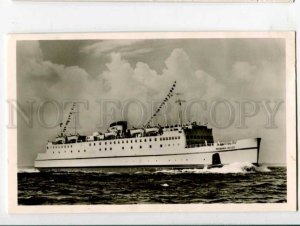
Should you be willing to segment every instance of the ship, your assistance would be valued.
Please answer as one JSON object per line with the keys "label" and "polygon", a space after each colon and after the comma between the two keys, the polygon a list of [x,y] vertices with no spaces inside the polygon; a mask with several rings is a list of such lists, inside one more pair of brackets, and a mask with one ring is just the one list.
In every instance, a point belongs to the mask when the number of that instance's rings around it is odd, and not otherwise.
{"label": "ship", "polygon": [[[109,127],[105,132],[95,132],[91,135],[82,135],[76,132],[76,123],[75,126],[75,132],[71,134],[66,133],[68,123],[70,122],[76,103],[74,103],[64,127],[61,126],[61,130],[58,136],[52,141],[48,141],[44,152],[38,154],[33,165],[40,171],[70,169],[100,169],[101,171],[124,170],[141,170],[176,169],[221,167],[236,162],[246,162],[258,165],[261,138],[251,138],[221,142],[214,139],[212,128],[209,128],[207,124],[203,124],[195,122],[184,124],[182,120],[182,105],[184,101],[179,98],[180,93],[175,93],[176,82],[175,80],[170,90],[161,104],[146,124],[140,128],[128,128],[128,121],[122,121],[112,122]],[[170,100],[173,96],[177,96],[176,102],[179,107],[178,113],[179,123],[172,125],[152,125],[153,118],[157,116],[166,102]]]}

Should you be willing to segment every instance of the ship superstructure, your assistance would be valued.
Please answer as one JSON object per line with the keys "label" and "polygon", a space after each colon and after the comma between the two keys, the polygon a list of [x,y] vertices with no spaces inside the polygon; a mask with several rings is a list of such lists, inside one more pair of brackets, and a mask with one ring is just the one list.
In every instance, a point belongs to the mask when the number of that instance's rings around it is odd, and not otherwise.
{"label": "ship superstructure", "polygon": [[[179,99],[179,94],[173,92],[177,82],[174,82],[168,94],[162,103],[143,128],[128,128],[127,121],[112,122],[106,132],[96,132],[89,136],[79,135],[76,131],[76,125],[74,134],[66,135],[66,131],[67,125],[70,121],[75,104],[73,106],[64,127],[61,125],[61,132],[54,141],[49,141],[46,146],[46,151],[43,153],[39,153],[35,161],[35,167],[42,169],[51,169],[88,167],[105,168],[137,168],[141,167],[148,168],[201,168],[205,166],[212,167],[217,167],[235,162],[248,162],[258,164],[260,142],[261,138],[255,138],[225,142],[215,142],[212,133],[212,129],[206,125],[202,125],[195,123],[183,124],[182,117],[181,105],[184,101]],[[179,123],[176,125],[158,126],[151,126],[153,118],[157,115],[163,106],[173,95],[177,96],[177,102],[179,106]]]}

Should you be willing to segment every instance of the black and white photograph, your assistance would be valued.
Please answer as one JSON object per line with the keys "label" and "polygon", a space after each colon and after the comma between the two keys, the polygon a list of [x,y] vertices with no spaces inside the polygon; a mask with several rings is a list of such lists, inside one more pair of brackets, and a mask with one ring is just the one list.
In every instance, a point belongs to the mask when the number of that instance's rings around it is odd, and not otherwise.
{"label": "black and white photograph", "polygon": [[40,34],[11,35],[9,39],[8,96],[9,122],[8,126],[9,164],[9,203],[11,212],[23,212],[150,211],[241,211],[296,210],[296,121],[295,92],[295,34],[291,32],[176,32],[146,33]]}

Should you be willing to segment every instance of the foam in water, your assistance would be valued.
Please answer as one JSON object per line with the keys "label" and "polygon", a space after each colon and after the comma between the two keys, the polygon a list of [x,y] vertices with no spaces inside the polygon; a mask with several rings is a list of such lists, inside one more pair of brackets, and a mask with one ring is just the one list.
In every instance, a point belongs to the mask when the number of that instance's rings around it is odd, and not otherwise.
{"label": "foam in water", "polygon": [[266,165],[262,165],[255,168],[257,169],[254,169],[258,172],[271,172],[271,171]]}
{"label": "foam in water", "polygon": [[[239,173],[268,172],[272,171],[265,165],[257,166],[256,166],[248,162],[235,162],[224,166],[219,168],[209,168],[205,165],[203,169],[189,169],[159,170],[154,172],[157,173],[174,174],[185,173],[194,173],[205,174],[214,173],[218,174]],[[61,173],[70,173],[74,172],[89,173],[103,173],[96,169],[94,170],[88,169],[90,170],[78,169],[67,169],[69,170],[59,171]],[[41,172],[38,169],[34,168],[20,168],[22,169],[18,169],[18,173],[37,173]],[[103,174],[119,174],[122,172],[107,172]],[[134,173],[137,174],[149,173],[149,172],[138,171]]]}
{"label": "foam in water", "polygon": [[39,173],[40,171],[38,169],[34,168],[20,168],[19,170],[18,168],[18,173]]}
{"label": "foam in water", "polygon": [[224,167],[218,168],[209,168],[206,166],[202,169],[186,169],[168,170],[164,170],[156,171],[156,173],[176,174],[183,173],[200,173],[198,174],[213,173],[223,174],[234,173],[241,173],[260,172],[270,172],[271,170],[266,166],[265,165],[261,166],[256,166],[248,162],[237,162],[230,164],[222,166]]}

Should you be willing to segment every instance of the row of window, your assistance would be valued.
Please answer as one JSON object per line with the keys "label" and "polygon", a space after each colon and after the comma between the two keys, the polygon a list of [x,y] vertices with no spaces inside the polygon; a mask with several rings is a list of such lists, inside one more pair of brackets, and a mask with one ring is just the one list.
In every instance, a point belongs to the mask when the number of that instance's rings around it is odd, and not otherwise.
{"label": "row of window", "polygon": [[189,139],[211,139],[212,137],[211,136],[207,136],[195,135],[187,135],[186,138]]}
{"label": "row of window", "polygon": [[[143,139],[140,139],[130,140],[130,143],[129,140],[123,141],[125,140],[119,141],[106,141],[105,140],[104,145],[110,144],[131,143],[135,142],[136,144],[138,141],[141,142],[147,142],[147,138]],[[175,140],[180,139],[180,136],[176,136],[172,137],[166,137],[160,138],[160,141],[171,140]],[[72,148],[72,145],[60,145],[58,146],[51,146],[49,147],[55,149],[64,148]],[[93,146],[92,145],[96,146],[96,145],[95,141],[94,143],[89,143],[89,146]],[[148,138],[148,141],[151,142],[152,140],[152,138]],[[154,141],[157,141],[157,138],[154,138]],[[100,146],[102,142],[99,142],[99,144]],[[49,149],[48,145],[47,148],[48,149]]]}
{"label": "row of window", "polygon": [[166,137],[160,138],[160,141],[169,140],[175,140],[180,139],[180,136],[177,136],[173,137]]}
{"label": "row of window", "polygon": [[[99,148],[99,151],[105,150],[103,151],[112,150],[112,147],[108,148],[105,147],[104,149]],[[59,151],[57,152],[58,154],[62,153],[66,153],[66,149],[64,152]],[[170,144],[166,144],[163,146],[166,146],[171,147],[172,145]],[[164,145],[160,144],[160,148],[164,147],[162,146]],[[152,147],[152,145],[149,145],[150,150]],[[130,146],[131,151],[133,148],[133,146]],[[144,147],[140,146],[138,147],[141,149]],[[122,150],[123,150],[125,149],[123,145]],[[73,150],[71,150],[70,153],[73,153]],[[86,152],[85,148],[83,151],[84,152]],[[80,153],[80,150],[78,150],[78,153]],[[53,151],[53,155],[55,152],[56,151]],[[173,142],[173,146],[175,146],[175,145]],[[180,144],[178,143],[177,145],[179,146]]]}
{"label": "row of window", "polygon": [[47,146],[47,149],[52,148],[53,149],[66,148],[72,148],[72,145],[64,145],[60,146],[49,146],[51,147]]}

